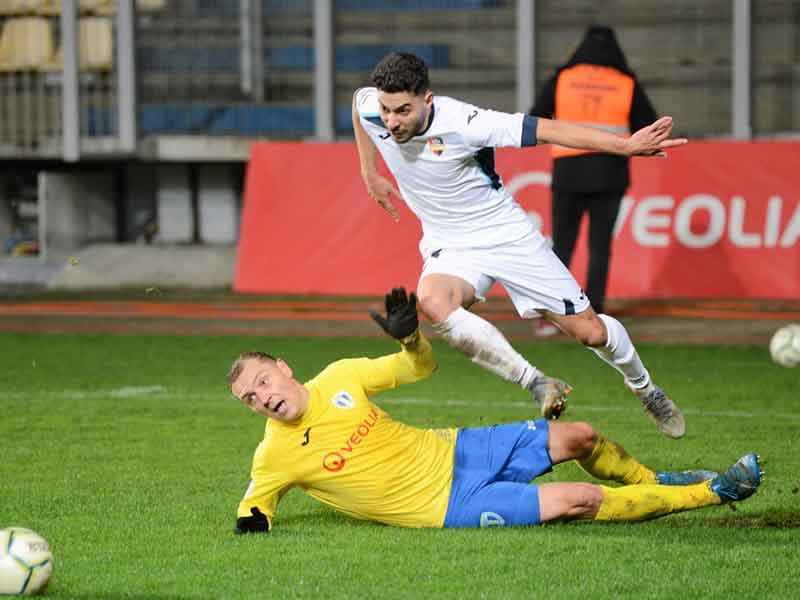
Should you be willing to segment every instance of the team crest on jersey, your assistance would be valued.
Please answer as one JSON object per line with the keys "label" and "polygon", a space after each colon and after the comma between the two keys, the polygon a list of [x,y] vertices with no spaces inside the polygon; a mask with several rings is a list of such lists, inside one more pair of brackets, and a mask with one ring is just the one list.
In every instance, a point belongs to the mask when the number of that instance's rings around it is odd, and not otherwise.
{"label": "team crest on jersey", "polygon": [[427,144],[430,150],[434,155],[439,156],[443,153],[445,149],[444,141],[441,137],[435,136],[437,137],[432,137],[427,140]]}
{"label": "team crest on jersey", "polygon": [[351,409],[355,407],[355,401],[349,393],[345,391],[339,391],[333,396],[331,400],[333,405],[341,409]]}

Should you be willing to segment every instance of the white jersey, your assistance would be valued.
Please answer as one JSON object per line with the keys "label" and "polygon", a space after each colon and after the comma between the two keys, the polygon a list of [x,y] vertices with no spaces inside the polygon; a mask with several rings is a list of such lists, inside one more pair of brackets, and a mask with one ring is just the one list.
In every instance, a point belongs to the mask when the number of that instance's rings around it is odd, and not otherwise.
{"label": "white jersey", "polygon": [[483,109],[449,97],[438,96],[433,99],[432,118],[427,130],[403,144],[396,143],[381,120],[376,87],[360,88],[356,93],[356,105],[363,127],[375,144],[396,180],[405,202],[421,221],[423,233],[420,249],[424,257],[440,248],[487,248],[514,242],[531,235],[541,237],[524,211],[503,186],[494,168],[494,148],[530,146],[536,143],[536,118],[519,113],[511,114]]}

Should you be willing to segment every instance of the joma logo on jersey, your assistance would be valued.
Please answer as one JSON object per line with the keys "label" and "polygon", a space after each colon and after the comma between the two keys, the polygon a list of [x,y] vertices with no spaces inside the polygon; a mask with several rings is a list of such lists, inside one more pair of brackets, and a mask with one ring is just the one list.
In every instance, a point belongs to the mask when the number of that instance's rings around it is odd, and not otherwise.
{"label": "joma logo on jersey", "polygon": [[427,143],[429,148],[434,155],[439,156],[443,153],[445,149],[444,141],[441,137],[437,137],[428,138]]}
{"label": "joma logo on jersey", "polygon": [[357,448],[356,448],[369,434],[379,419],[379,414],[375,408],[372,409],[368,416],[364,419],[356,426],[351,435],[346,441],[345,445],[341,447],[336,451],[329,452],[323,457],[322,464],[323,468],[330,472],[336,472],[343,469],[347,461],[347,457],[353,454]]}

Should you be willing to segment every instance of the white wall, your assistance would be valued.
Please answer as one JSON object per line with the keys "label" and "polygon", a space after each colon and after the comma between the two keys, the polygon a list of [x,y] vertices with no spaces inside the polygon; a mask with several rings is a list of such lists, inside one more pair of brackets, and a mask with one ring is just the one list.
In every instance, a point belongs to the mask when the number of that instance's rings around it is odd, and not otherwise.
{"label": "white wall", "polygon": [[158,227],[157,241],[167,243],[190,243],[192,239],[192,214],[188,172],[186,165],[165,163],[158,166],[158,186],[156,194]]}
{"label": "white wall", "polygon": [[231,167],[223,164],[209,164],[200,166],[198,180],[198,194],[200,229],[200,238],[203,243],[226,244],[232,244],[236,242],[238,233],[238,206]]}
{"label": "white wall", "polygon": [[[197,189],[199,242],[203,244],[234,244],[238,236],[238,205],[236,188],[231,166],[226,164],[207,164],[197,164]],[[156,197],[159,232],[155,240],[166,243],[192,243],[192,212],[189,167],[184,164],[175,164],[165,163],[158,166],[158,186]]]}

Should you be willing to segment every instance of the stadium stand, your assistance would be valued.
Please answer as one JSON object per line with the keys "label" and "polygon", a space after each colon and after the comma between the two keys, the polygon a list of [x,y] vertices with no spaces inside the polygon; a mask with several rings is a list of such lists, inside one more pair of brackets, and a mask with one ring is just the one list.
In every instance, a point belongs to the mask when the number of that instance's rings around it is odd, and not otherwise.
{"label": "stadium stand", "polygon": [[[0,14],[19,14],[19,11],[10,13],[3,13],[3,4],[13,5],[35,5],[35,7],[26,10],[39,14],[53,16],[59,15],[61,11],[61,0],[0,0]],[[101,16],[109,16],[115,14],[117,5],[116,0],[79,0],[78,9],[81,14],[89,14]],[[136,7],[139,12],[156,12],[164,10],[166,6],[166,0],[135,0]]]}
{"label": "stadium stand", "polygon": [[[83,71],[99,71],[110,70],[113,65],[113,35],[111,21],[105,17],[81,17],[79,21],[79,69]],[[63,65],[62,50],[60,46],[53,59],[41,67],[42,70],[51,71],[60,71]]]}
{"label": "stadium stand", "polygon": [[[232,73],[238,72],[241,52],[237,46],[211,47],[183,46],[144,46],[139,49],[140,66],[144,72],[158,72],[179,73],[183,72]],[[449,60],[449,47],[439,44],[402,44],[393,46],[378,44],[344,45],[336,47],[335,67],[337,71],[361,71],[371,69],[380,58],[391,51],[412,52],[424,58],[432,68],[447,68]],[[292,45],[283,47],[269,48],[264,51],[264,60],[269,69],[311,71],[314,67],[313,47],[308,46]]]}
{"label": "stadium stand", "polygon": [[[236,135],[298,138],[314,134],[313,89],[314,50],[311,36],[313,2],[305,1],[262,0],[264,41],[264,103],[257,106],[241,86],[242,54],[238,4],[205,0],[170,2],[159,19],[139,23],[137,58],[141,87],[141,125],[143,134],[202,133],[203,123],[210,123],[212,136],[222,132]],[[453,82],[463,73],[464,54],[459,48],[485,14],[496,25],[500,6],[502,15],[514,15],[510,3],[493,0],[424,0],[387,2],[337,0],[334,7],[337,12],[334,64],[336,76],[336,131],[346,135],[351,133],[350,116],[343,117],[341,107],[349,103],[352,90],[367,83],[370,70],[389,51],[405,51],[419,54],[441,76]],[[477,76],[487,82],[474,87],[486,89],[497,81],[500,72],[507,80],[513,72],[513,50],[506,54],[500,49],[495,53],[510,65]],[[504,18],[503,27],[513,27],[513,20]],[[394,22],[386,22],[388,12]]]}
{"label": "stadium stand", "polygon": [[0,70],[6,71],[37,70],[52,60],[54,49],[52,28],[49,20],[39,17],[20,17],[7,19],[3,24],[2,33],[0,33]]}

